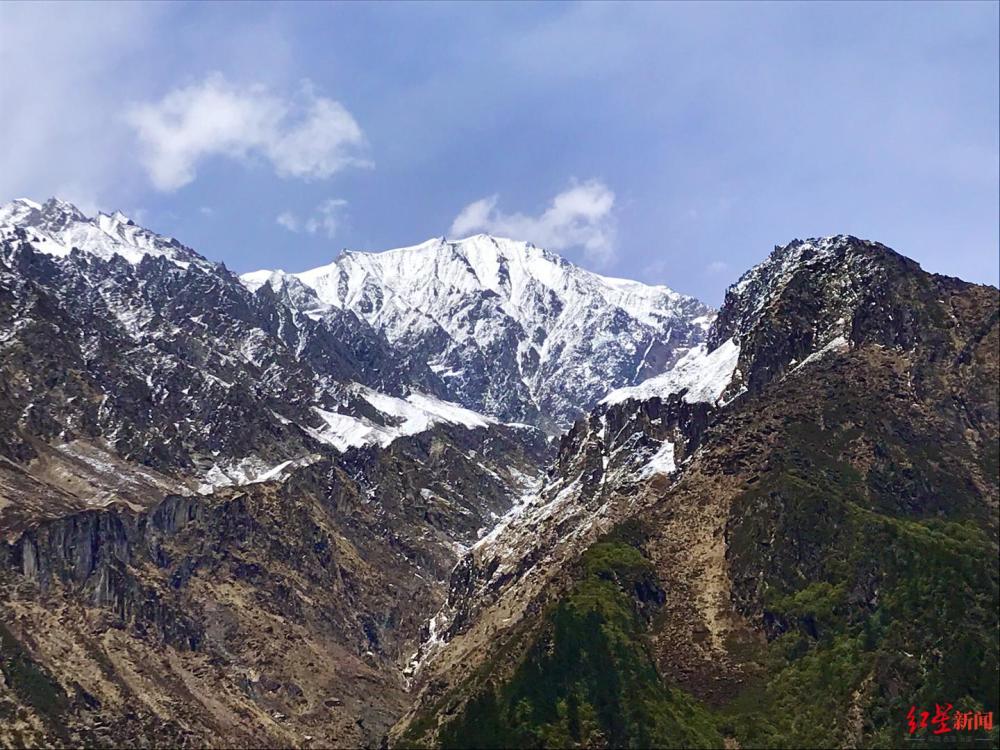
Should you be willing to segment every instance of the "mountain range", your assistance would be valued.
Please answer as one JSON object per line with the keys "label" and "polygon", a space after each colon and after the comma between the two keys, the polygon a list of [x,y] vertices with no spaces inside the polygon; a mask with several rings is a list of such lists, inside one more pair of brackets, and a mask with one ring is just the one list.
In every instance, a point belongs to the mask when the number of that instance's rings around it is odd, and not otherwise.
{"label": "mountain range", "polygon": [[907,708],[948,703],[960,711],[997,711],[999,328],[998,290],[930,273],[883,245],[846,235],[781,245],[731,286],[719,311],[663,287],[598,276],[530,243],[482,235],[380,252],[344,252],[330,264],[307,272],[259,271],[241,276],[117,213],[88,218],[69,203],[19,200],[0,208],[0,388],[0,745],[400,747],[895,746],[905,738]]}

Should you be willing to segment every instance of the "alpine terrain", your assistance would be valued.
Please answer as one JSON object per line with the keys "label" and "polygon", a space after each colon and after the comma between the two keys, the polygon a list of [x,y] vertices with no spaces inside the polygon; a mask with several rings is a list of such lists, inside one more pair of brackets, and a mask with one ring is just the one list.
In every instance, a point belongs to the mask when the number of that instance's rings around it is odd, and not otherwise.
{"label": "alpine terrain", "polygon": [[[891,747],[903,742],[910,707],[997,713],[1000,314],[999,290],[929,273],[883,245],[843,235],[781,246],[731,286],[719,311],[664,287],[599,276],[529,243],[484,235],[375,253],[345,251],[330,264],[304,273],[261,271],[238,276],[177,241],[139,226],[120,213],[87,217],[70,203],[21,199],[0,208],[0,746],[295,747]],[[962,735],[997,743],[996,728]]]}

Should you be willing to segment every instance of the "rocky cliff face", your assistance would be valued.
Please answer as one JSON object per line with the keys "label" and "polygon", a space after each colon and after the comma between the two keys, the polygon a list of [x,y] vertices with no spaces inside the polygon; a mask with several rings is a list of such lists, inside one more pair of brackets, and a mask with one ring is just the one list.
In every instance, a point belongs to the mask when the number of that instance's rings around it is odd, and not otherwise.
{"label": "rocky cliff face", "polygon": [[5,744],[153,744],[166,746],[249,745],[375,746],[407,703],[404,668],[420,641],[421,629],[445,599],[447,577],[461,553],[508,507],[511,487],[526,480],[543,455],[523,449],[524,437],[511,431],[441,427],[395,441],[389,448],[359,447],[300,468],[285,479],[219,489],[206,496],[170,494],[149,508],[133,509],[117,503],[32,524],[0,549],[0,587],[3,591],[6,689],[0,708],[9,719],[2,736]]}
{"label": "rocky cliff face", "polygon": [[142,504],[169,491],[210,491],[215,486],[243,484],[286,472],[326,453],[368,444],[387,445],[394,439],[443,422],[481,428],[496,422],[425,394],[420,388],[437,382],[426,364],[411,367],[397,358],[385,338],[349,311],[335,310],[317,321],[291,307],[267,286],[251,294],[232,274],[172,240],[139,229],[120,216],[86,219],[72,207],[53,200],[43,205],[15,201],[0,214],[0,274],[0,351],[0,451],[13,462],[0,471],[0,484],[17,501],[0,510],[7,526],[13,527],[22,508],[30,515],[119,499]]}
{"label": "rocky cliff face", "polygon": [[449,626],[419,666],[419,700],[394,731],[395,743],[484,744],[483,726],[500,745],[793,745],[797,746],[891,744],[901,741],[907,708],[946,693],[956,706],[996,706],[997,502],[998,290],[929,274],[883,246],[845,236],[782,247],[730,289],[703,349],[690,353],[672,372],[614,393],[563,439],[554,472],[534,503],[512,520],[503,542],[477,544],[455,570],[450,600],[467,604],[442,613]]}

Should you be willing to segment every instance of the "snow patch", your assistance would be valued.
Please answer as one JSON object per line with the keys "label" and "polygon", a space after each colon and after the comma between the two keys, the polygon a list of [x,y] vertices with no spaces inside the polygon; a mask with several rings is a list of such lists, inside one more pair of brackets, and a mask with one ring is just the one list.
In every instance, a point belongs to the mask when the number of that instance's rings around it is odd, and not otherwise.
{"label": "snow patch", "polygon": [[674,457],[674,446],[671,441],[665,440],[660,447],[643,468],[640,474],[640,478],[646,478],[651,476],[660,474],[667,475],[674,473],[676,469]]}
{"label": "snow patch", "polygon": [[809,364],[817,361],[830,353],[846,351],[850,349],[850,343],[844,335],[839,335],[830,341],[820,349],[811,353],[789,372],[794,372],[804,367]]}
{"label": "snow patch", "polygon": [[400,437],[417,434],[442,423],[458,425],[471,429],[486,427],[495,423],[492,419],[458,405],[421,393],[413,392],[404,400],[355,384],[352,390],[395,424],[380,425],[367,418],[338,413],[316,407],[312,410],[323,420],[324,425],[318,429],[303,427],[305,431],[319,441],[331,445],[341,452],[366,445],[377,445],[384,448]]}
{"label": "snow patch", "polygon": [[686,403],[706,402],[716,404],[732,380],[739,358],[740,346],[730,339],[708,353],[704,344],[697,346],[680,359],[670,371],[645,381],[636,386],[618,389],[607,395],[600,403],[611,405],[630,400],[644,401],[656,397],[663,399],[672,394],[685,391],[683,398]]}
{"label": "snow patch", "polygon": [[220,488],[253,484],[270,481],[282,481],[295,469],[310,465],[321,458],[316,454],[310,454],[296,459],[287,460],[276,465],[269,465],[257,456],[248,456],[238,460],[222,464],[216,463],[203,475],[197,489],[198,493],[202,495],[211,494]]}

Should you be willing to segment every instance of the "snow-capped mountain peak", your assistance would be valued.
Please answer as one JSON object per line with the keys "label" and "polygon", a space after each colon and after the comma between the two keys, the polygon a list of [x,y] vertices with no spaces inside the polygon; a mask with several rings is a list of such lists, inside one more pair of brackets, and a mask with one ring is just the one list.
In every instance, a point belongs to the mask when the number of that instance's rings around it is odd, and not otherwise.
{"label": "snow-capped mountain peak", "polygon": [[[647,322],[651,322],[650,311],[665,300],[676,301],[687,299],[664,286],[652,286],[633,281],[602,276],[585,270],[557,255],[528,242],[482,234],[477,234],[461,240],[432,239],[418,245],[375,253],[348,251],[335,265],[342,268],[354,265],[389,282],[397,289],[412,288],[428,267],[432,268],[438,280],[451,287],[464,290],[488,290],[498,294],[508,302],[507,308],[510,312],[531,310],[533,305],[531,296],[539,288],[550,290],[563,299],[595,293]],[[307,284],[322,277],[324,268],[301,274]],[[346,301],[333,296],[326,301],[336,304]]]}
{"label": "snow-capped mountain peak", "polygon": [[[698,301],[664,287],[597,275],[529,242],[480,234],[462,239],[433,238],[417,245],[378,252],[346,251],[332,263],[298,274],[264,271],[243,275],[242,280],[252,290],[266,283],[286,290],[293,279],[312,290],[323,305],[352,311],[383,332],[392,344],[417,352],[446,383],[450,398],[479,411],[506,419],[533,421],[546,414],[553,425],[569,423],[613,388],[631,385],[662,371],[703,338],[713,312]],[[303,294],[303,311],[315,302]]]}
{"label": "snow-capped mountain peak", "polygon": [[[255,293],[266,284],[276,295],[275,303],[317,323],[327,333],[305,340],[306,323],[274,323],[295,349],[317,359],[316,366],[343,374],[363,368],[374,384],[403,394],[411,387],[505,422],[527,422],[554,431],[564,428],[613,389],[632,386],[661,373],[704,340],[714,312],[696,300],[666,288],[595,274],[529,242],[481,234],[457,240],[438,237],[414,246],[379,252],[344,251],[333,263],[300,273],[261,271],[242,276],[243,285]],[[135,266],[148,257],[161,257],[183,269],[192,265],[213,275],[217,266],[173,239],[143,228],[119,210],[88,217],[74,205],[54,198],[40,204],[23,198],[0,207],[0,238],[58,258],[68,258],[74,250],[109,262],[117,256]],[[115,309],[133,336],[140,333],[139,321],[156,315],[151,307],[140,316],[109,292],[108,304]],[[353,350],[347,360],[340,360],[345,340]]]}
{"label": "snow-capped mountain peak", "polygon": [[56,198],[51,198],[42,204],[22,197],[0,207],[0,238],[11,238],[19,229],[36,250],[50,255],[66,256],[75,248],[107,260],[117,255],[132,263],[138,263],[144,256],[162,256],[183,267],[193,262],[207,267],[212,264],[172,238],[159,235],[138,225],[120,211],[98,214],[91,219],[74,205]]}

